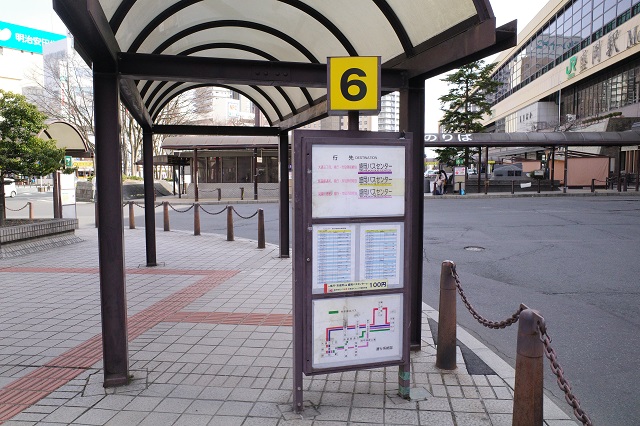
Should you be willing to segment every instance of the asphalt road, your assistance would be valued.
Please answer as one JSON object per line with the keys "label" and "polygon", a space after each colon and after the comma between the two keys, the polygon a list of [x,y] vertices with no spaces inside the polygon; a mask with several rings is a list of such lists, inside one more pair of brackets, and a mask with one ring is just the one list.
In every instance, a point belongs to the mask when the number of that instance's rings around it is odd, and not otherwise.
{"label": "asphalt road", "polygon": [[[423,300],[437,309],[440,266],[445,259],[455,261],[464,289],[475,308],[488,319],[498,321],[507,318],[523,303],[539,311],[544,317],[559,361],[585,411],[599,425],[638,425],[640,409],[637,387],[640,382],[640,369],[637,365],[640,342],[640,263],[637,258],[640,247],[640,196],[576,197],[465,199],[426,199],[425,211]],[[514,367],[517,324],[505,330],[487,329],[477,323],[459,302],[457,318],[459,323]],[[259,208],[265,210],[266,242],[278,244],[278,203],[233,205],[240,215],[250,216]],[[52,208],[49,194],[22,192],[15,199],[7,199],[9,208],[19,208],[27,201],[34,200],[37,217],[50,217]],[[226,215],[201,212],[201,233],[226,234]],[[236,237],[257,239],[257,219],[240,219],[234,214],[234,232]],[[193,232],[193,211],[181,213],[170,210],[171,231]],[[545,389],[566,411],[570,412],[545,360]],[[78,208],[80,226],[93,226],[93,203],[79,203]],[[135,207],[136,226],[144,227],[143,209]],[[157,208],[156,227],[162,229],[162,209]],[[211,213],[219,212],[225,206],[207,205],[205,209]],[[18,212],[8,212],[8,217],[25,217],[27,209]],[[125,227],[128,212],[125,207]]]}

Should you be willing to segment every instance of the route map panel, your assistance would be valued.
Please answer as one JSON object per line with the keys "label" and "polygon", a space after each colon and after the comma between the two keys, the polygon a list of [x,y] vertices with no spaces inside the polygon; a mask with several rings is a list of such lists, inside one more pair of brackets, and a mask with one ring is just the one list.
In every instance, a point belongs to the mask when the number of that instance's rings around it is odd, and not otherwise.
{"label": "route map panel", "polygon": [[398,360],[402,358],[403,327],[402,322],[403,294],[387,294],[380,295],[322,299],[312,300],[313,342],[313,368],[330,368]]}

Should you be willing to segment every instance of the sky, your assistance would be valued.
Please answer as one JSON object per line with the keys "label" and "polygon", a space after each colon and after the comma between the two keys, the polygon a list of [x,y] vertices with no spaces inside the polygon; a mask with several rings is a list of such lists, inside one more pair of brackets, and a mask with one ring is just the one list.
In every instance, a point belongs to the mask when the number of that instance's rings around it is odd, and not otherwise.
{"label": "sky", "polygon": [[[0,21],[8,22],[60,34],[66,34],[66,28],[52,8],[52,0],[0,0]],[[496,25],[500,26],[516,19],[518,20],[518,33],[522,30],[542,7],[546,4],[548,0],[528,0],[524,1],[508,0],[490,0],[497,21]],[[440,102],[438,98],[447,92],[447,84],[439,80],[447,74],[429,79],[426,84],[425,131],[430,134],[438,131],[438,121],[442,115]],[[485,59],[486,62],[496,56]]]}

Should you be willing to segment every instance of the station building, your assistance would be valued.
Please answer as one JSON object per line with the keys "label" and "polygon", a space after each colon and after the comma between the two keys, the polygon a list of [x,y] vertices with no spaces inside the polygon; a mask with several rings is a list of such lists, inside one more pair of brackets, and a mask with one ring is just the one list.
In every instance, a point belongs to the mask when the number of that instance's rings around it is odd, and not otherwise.
{"label": "station building", "polygon": [[[493,77],[502,83],[493,100],[492,114],[484,123],[488,131],[500,133],[570,131],[589,132],[624,131],[640,120],[640,0],[550,0],[527,26],[518,34],[518,45],[498,55]],[[494,158],[499,159],[511,156],[544,160],[545,149],[496,149],[489,154]],[[637,172],[638,147],[622,147],[621,169],[632,174]],[[616,154],[602,148],[570,147],[575,152],[612,157]]]}

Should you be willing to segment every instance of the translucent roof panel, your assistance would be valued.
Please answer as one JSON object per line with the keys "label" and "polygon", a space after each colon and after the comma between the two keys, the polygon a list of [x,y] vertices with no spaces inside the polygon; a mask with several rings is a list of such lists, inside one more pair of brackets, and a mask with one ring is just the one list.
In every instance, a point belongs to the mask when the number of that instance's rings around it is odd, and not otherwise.
{"label": "translucent roof panel", "polygon": [[[70,29],[84,56],[100,55],[108,61],[105,48],[115,54],[122,52],[133,55],[156,54],[174,57],[189,56],[240,61],[282,61],[293,64],[324,64],[330,56],[379,56],[383,67],[414,70],[429,61],[429,49],[494,17],[488,0],[199,0],[91,0],[86,9],[78,8],[78,0],[54,0],[54,6]],[[252,98],[274,123],[313,106],[326,96],[326,90],[317,88],[277,87],[280,83],[258,80],[256,84],[239,83],[230,78],[223,82]],[[136,84],[144,104],[150,114],[154,115],[164,102],[187,88],[204,84],[202,78],[193,82],[156,82],[145,74],[136,76]],[[220,80],[207,83],[211,85],[222,84]],[[94,48],[104,39],[104,45]]]}

